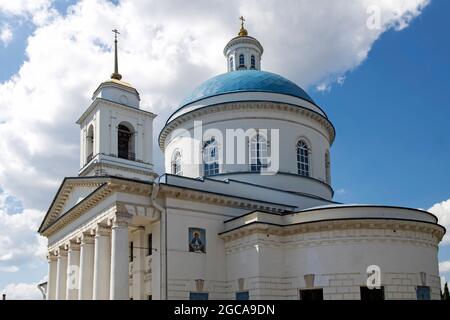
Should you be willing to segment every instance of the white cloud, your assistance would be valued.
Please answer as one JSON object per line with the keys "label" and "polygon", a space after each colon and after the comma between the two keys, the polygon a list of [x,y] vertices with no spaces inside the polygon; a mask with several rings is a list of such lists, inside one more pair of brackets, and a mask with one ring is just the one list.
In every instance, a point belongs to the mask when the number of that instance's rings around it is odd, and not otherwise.
{"label": "white cloud", "polygon": [[329,83],[323,82],[321,83],[316,86],[316,90],[320,92],[329,92],[331,89],[331,85]]}
{"label": "white cloud", "polygon": [[43,212],[30,209],[26,209],[18,213],[8,214],[0,205],[0,274],[4,272],[13,273],[20,271],[20,268],[33,268],[45,265],[44,259],[46,254],[46,240],[35,232],[43,217]]}
{"label": "white cloud", "polygon": [[10,42],[11,42],[13,38],[13,34],[11,28],[9,24],[4,24],[0,29],[0,41],[4,43],[3,44],[6,48]]}
{"label": "white cloud", "polygon": [[25,18],[32,20],[36,25],[42,25],[48,22],[53,17],[57,14],[56,10],[51,7],[53,0],[0,0],[0,10],[3,14],[12,16],[16,17]]}
{"label": "white cloud", "polygon": [[[62,178],[78,173],[79,131],[74,122],[89,105],[91,92],[112,72],[111,29],[117,27],[120,31],[120,73],[140,91],[144,108],[158,114],[155,125],[156,136],[164,122],[180,101],[195,86],[215,74],[225,72],[226,64],[222,55],[223,46],[238,32],[240,15],[246,15],[249,34],[259,39],[265,48],[262,69],[282,74],[306,88],[320,84],[328,88],[364,61],[375,41],[389,28],[403,29],[419,14],[428,1],[420,0],[377,1],[382,17],[381,29],[369,30],[366,25],[367,15],[366,9],[374,0],[350,1],[344,7],[339,1],[283,1],[283,8],[276,1],[172,1],[124,0],[117,6],[108,1],[84,0],[73,6],[63,15],[57,13],[50,0],[0,0],[0,13],[15,18],[32,21],[37,27],[27,40],[26,59],[17,74],[0,84],[0,151],[0,180],[6,194],[23,203],[24,210],[16,208],[14,215],[4,204],[0,214],[0,267],[11,268],[36,263],[36,257],[44,257],[45,243],[36,234],[36,230]],[[162,157],[155,141],[156,169],[162,170]],[[18,292],[30,285],[21,283],[12,285],[9,289]]]}
{"label": "white cloud", "polygon": [[43,298],[42,294],[38,288],[36,283],[12,283],[4,287],[0,292],[2,294],[6,294],[6,299],[11,300],[42,300]]}
{"label": "white cloud", "polygon": [[[372,2],[368,0],[354,1],[345,6],[329,1],[302,2],[285,0],[282,11],[276,2],[250,0],[243,3],[236,1],[223,2],[215,1],[136,1],[124,0],[117,6],[108,1],[80,1],[77,5],[70,7],[64,16],[56,15],[50,1],[0,1],[0,10],[12,14],[33,16],[38,10],[44,16],[34,33],[29,37],[26,52],[28,58],[14,77],[0,85],[0,124],[0,149],[4,151],[0,161],[0,179],[4,188],[24,202],[25,206],[42,210],[47,208],[53,194],[63,176],[76,174],[78,165],[78,129],[74,122],[88,106],[91,93],[112,71],[112,53],[104,50],[112,45],[111,27],[120,28],[120,70],[126,80],[135,85],[141,94],[144,106],[159,114],[155,126],[158,131],[169,114],[174,110],[181,99],[196,85],[211,76],[225,71],[225,62],[222,55],[222,48],[237,31],[239,26],[238,15],[246,14],[249,33],[259,39],[265,48],[263,59],[263,69],[280,73],[306,87],[327,79],[317,88],[325,90],[364,60],[375,40],[388,28],[408,24],[428,1],[378,1],[383,19],[382,30],[369,30],[365,22],[368,17],[366,9]],[[162,158],[155,142],[156,168],[162,169]]]}
{"label": "white cloud", "polygon": [[439,272],[441,273],[445,273],[450,272],[450,260],[446,261],[439,262]]}
{"label": "white cloud", "polygon": [[427,210],[432,213],[438,217],[438,223],[445,227],[447,231],[442,240],[441,245],[448,245],[450,242],[450,199],[435,204],[430,208]]}

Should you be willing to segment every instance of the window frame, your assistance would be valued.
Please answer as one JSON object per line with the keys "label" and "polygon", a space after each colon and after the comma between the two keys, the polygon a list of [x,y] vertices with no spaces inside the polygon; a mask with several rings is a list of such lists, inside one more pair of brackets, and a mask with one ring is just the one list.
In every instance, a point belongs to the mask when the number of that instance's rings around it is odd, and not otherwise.
{"label": "window frame", "polygon": [[239,53],[239,68],[243,68],[247,67],[245,65],[245,55],[241,53],[240,55]]}
{"label": "window frame", "polygon": [[171,163],[171,173],[175,175],[183,175],[182,166],[182,160],[181,162],[182,157],[181,153],[179,150],[175,150],[173,153]]}
{"label": "window frame", "polygon": [[325,155],[325,179],[326,183],[330,185],[331,183],[331,167],[330,154],[329,150],[326,150]]}
{"label": "window frame", "polygon": [[[202,154],[202,159],[203,167],[202,165],[203,173],[204,177],[212,176],[220,173],[219,162],[219,146],[217,141],[212,137],[203,142]],[[205,155],[206,153],[208,156],[205,160]],[[212,157],[212,152],[214,154]]]}
{"label": "window frame", "polygon": [[[301,138],[297,140],[296,147],[296,153],[297,173],[298,175],[307,177],[311,177],[311,150],[310,145],[306,139],[305,138]],[[303,144],[302,146],[300,145]]]}
{"label": "window frame", "polygon": [[[268,168],[269,150],[269,143],[267,137],[263,134],[262,134],[257,130],[256,134],[251,137],[249,143],[249,156],[250,172],[261,172],[261,168]],[[260,140],[262,136],[263,140]],[[254,149],[256,145],[256,150]],[[256,142],[255,140],[256,137]]]}
{"label": "window frame", "polygon": [[[136,156],[135,152],[136,148],[136,144],[135,131],[133,126],[127,122],[123,121],[117,125],[117,157],[123,159],[134,161],[136,160]],[[121,152],[121,141],[125,141],[121,135],[128,135],[126,153]]]}

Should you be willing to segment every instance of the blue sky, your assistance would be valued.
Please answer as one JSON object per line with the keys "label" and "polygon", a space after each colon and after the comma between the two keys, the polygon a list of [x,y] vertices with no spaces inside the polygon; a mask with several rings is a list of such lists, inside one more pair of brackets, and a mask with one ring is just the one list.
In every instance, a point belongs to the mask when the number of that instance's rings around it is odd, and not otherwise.
{"label": "blue sky", "polygon": [[450,21],[447,17],[450,10],[450,1],[434,1],[409,27],[399,32],[389,31],[382,35],[373,47],[367,60],[358,68],[348,74],[343,86],[334,86],[331,91],[324,94],[312,91],[312,95],[319,104],[324,106],[337,131],[337,138],[332,150],[333,168],[333,182],[336,189],[343,188],[349,192],[344,195],[337,193],[336,201],[393,204],[415,207],[428,208],[433,204],[450,197],[450,127],[448,121],[450,117],[450,43],[447,39],[450,28]]}
{"label": "blue sky", "polygon": [[[280,11],[275,4],[247,1],[213,10],[200,1],[184,8],[184,2],[170,1],[153,4],[149,1],[82,1],[73,14],[65,10],[78,1],[72,0],[57,1],[46,7],[47,0],[39,0],[44,5],[20,10],[8,8],[8,1],[0,0],[0,32],[7,25],[14,35],[8,44],[0,42],[0,123],[14,124],[26,139],[4,133],[0,125],[0,148],[8,151],[8,159],[0,159],[0,213],[10,220],[9,224],[0,221],[0,237],[2,230],[14,230],[11,241],[15,247],[0,247],[0,290],[10,283],[35,283],[47,272],[45,259],[27,258],[42,249],[33,232],[64,176],[76,175],[78,163],[78,129],[74,122],[88,104],[90,92],[111,72],[110,52],[98,51],[94,45],[101,39],[109,39],[112,26],[122,29],[121,67],[126,79],[136,85],[151,111],[157,113],[155,135],[176,105],[195,85],[216,74],[224,72],[225,63],[221,51],[223,46],[235,32],[237,17],[246,14],[250,33],[258,38],[264,46],[263,69],[279,73],[300,84],[327,113],[336,128],[337,136],[331,151],[332,179],[336,202],[386,204],[427,209],[450,198],[450,77],[449,0],[432,0],[402,31],[389,27],[377,34],[357,29],[366,19],[366,4],[358,7],[355,0],[345,8],[333,2],[319,1],[313,3],[321,10],[312,10],[310,16],[299,19],[297,13],[308,9],[312,2],[286,1],[291,10]],[[28,248],[8,263],[6,257],[2,262],[2,252],[21,247]],[[343,75],[346,79],[340,84],[332,80],[327,85],[329,90],[319,91],[316,86],[326,79],[335,79]],[[450,261],[450,244],[440,247],[439,261]],[[15,222],[14,218],[31,220],[27,229]],[[271,12],[279,19],[267,20],[263,12]],[[323,24],[322,12],[331,14],[328,24]],[[36,23],[36,12],[47,18]],[[1,270],[13,266],[19,270],[15,272]],[[49,8],[57,10],[58,19],[51,14]],[[16,82],[11,87],[5,84],[13,78]],[[75,41],[65,42],[70,37],[80,37]],[[129,4],[124,10],[119,5],[124,2]],[[292,37],[292,30],[303,30]],[[46,84],[48,91],[42,90],[42,83]]]}
{"label": "blue sky", "polygon": [[[434,1],[409,27],[399,32],[393,30],[385,32],[372,48],[368,58],[359,68],[347,74],[345,82],[341,87],[337,85],[325,93],[309,90],[317,103],[324,106],[337,131],[336,140],[332,148],[332,175],[336,201],[356,203],[377,203],[427,209],[436,203],[450,198],[450,42],[448,38],[450,1]],[[450,247],[446,246],[440,249],[440,260],[450,260]]]}

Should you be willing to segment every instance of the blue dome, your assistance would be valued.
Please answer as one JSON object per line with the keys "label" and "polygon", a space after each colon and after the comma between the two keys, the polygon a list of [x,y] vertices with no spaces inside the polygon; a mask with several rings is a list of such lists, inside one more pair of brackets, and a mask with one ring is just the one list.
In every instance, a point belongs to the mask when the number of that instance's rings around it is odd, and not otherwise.
{"label": "blue dome", "polygon": [[300,98],[308,101],[314,103],[310,96],[302,89],[294,83],[279,75],[268,72],[256,70],[242,70],[238,71],[233,71],[218,75],[206,81],[195,89],[181,104],[182,107],[199,100],[218,95],[230,93],[243,92],[266,92],[284,94]]}

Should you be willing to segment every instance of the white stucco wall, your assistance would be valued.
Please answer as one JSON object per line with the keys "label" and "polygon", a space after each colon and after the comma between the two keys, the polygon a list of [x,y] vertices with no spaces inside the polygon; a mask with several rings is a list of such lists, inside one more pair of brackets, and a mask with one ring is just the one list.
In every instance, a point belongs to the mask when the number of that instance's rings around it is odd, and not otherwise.
{"label": "white stucco wall", "polygon": [[[324,182],[326,181],[325,154],[330,148],[330,138],[325,128],[315,121],[302,115],[278,110],[262,110],[250,108],[239,112],[228,111],[209,113],[178,125],[176,130],[171,132],[166,139],[165,154],[165,164],[166,172],[171,172],[171,163],[173,152],[180,151],[182,158],[182,167],[183,175],[189,177],[198,177],[203,175],[203,168],[201,162],[201,150],[202,142],[194,137],[194,121],[202,121],[203,142],[214,136],[219,143],[218,150],[222,164],[226,159],[227,137],[226,129],[234,130],[241,129],[245,132],[249,129],[267,129],[269,143],[274,151],[278,149],[279,161],[278,171],[296,175],[298,171],[297,166],[297,152],[296,145],[299,139],[303,139],[308,143],[310,150],[309,156],[310,160],[310,177]],[[245,154],[245,163],[238,165],[236,156],[232,165],[229,160],[226,164],[220,165],[219,172],[223,174],[250,171],[250,165],[248,151],[248,143],[246,143]],[[288,187],[288,190],[316,194],[322,197],[331,198],[330,190],[322,186],[311,185],[310,190],[301,190],[302,186],[300,182],[297,186]],[[255,182],[270,186],[273,184],[280,188],[276,178]],[[271,130],[279,130],[279,150],[276,146]],[[237,143],[235,139],[234,145],[235,155],[237,151]],[[224,139],[219,139],[221,134]]]}

